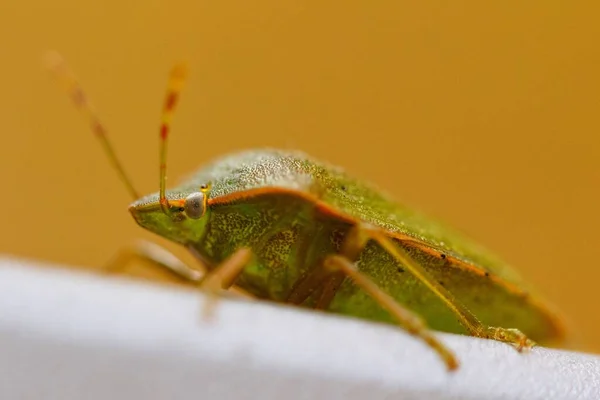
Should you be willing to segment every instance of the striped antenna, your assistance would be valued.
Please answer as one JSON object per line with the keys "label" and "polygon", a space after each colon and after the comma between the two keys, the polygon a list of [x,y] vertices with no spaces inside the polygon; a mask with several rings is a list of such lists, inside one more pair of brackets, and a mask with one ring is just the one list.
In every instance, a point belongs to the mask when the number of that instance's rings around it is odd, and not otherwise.
{"label": "striped antenna", "polygon": [[75,76],[59,53],[55,52],[49,52],[46,56],[46,63],[49,70],[52,71],[57,79],[71,98],[76,107],[84,116],[88,121],[93,132],[100,141],[110,161],[117,172],[122,182],[124,183],[134,200],[141,198],[135,189],[131,180],[125,171],[113,148],[112,144],[108,138],[105,128],[77,80]]}
{"label": "striped antenna", "polygon": [[183,64],[177,64],[171,71],[170,75],[162,113],[162,121],[160,129],[160,148],[159,152],[160,162],[160,173],[159,177],[160,189],[160,195],[159,199],[162,210],[166,214],[170,213],[168,201],[166,197],[166,169],[167,151],[168,137],[170,132],[171,120],[182,88],[187,75],[187,67]]}

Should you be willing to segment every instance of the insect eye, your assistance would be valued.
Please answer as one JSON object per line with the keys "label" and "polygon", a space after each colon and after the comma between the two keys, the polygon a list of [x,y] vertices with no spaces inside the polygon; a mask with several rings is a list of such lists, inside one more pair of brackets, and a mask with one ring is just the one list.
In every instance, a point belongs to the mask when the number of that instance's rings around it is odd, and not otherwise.
{"label": "insect eye", "polygon": [[205,197],[204,193],[200,192],[194,192],[187,196],[185,201],[184,210],[185,214],[192,219],[198,219],[202,217],[205,211]]}

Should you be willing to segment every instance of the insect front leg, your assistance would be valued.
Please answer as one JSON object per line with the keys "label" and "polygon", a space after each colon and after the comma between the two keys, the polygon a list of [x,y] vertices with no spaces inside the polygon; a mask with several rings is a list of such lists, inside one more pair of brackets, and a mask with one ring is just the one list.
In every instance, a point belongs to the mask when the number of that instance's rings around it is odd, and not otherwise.
{"label": "insect front leg", "polygon": [[209,296],[204,306],[203,315],[205,319],[212,317],[218,294],[223,290],[228,290],[234,285],[235,281],[252,259],[252,251],[248,248],[243,247],[237,250],[230,256],[214,269],[206,273],[206,274],[200,282],[199,287]]}
{"label": "insect front leg", "polygon": [[487,326],[481,323],[477,317],[459,301],[445,288],[429,275],[422,266],[413,260],[406,251],[399,246],[391,239],[379,230],[369,226],[364,226],[363,229],[368,236],[375,241],[398,262],[437,295],[456,315],[461,323],[469,332],[473,336],[477,337],[497,340],[510,344],[519,351],[528,350],[536,344],[517,329]]}
{"label": "insect front leg", "polygon": [[126,272],[128,266],[136,261],[155,266],[168,271],[173,275],[178,278],[188,282],[199,282],[205,273],[205,267],[200,270],[191,267],[187,265],[166,249],[154,243],[144,240],[140,240],[134,244],[122,249],[105,265],[104,272],[108,273],[121,274]]}

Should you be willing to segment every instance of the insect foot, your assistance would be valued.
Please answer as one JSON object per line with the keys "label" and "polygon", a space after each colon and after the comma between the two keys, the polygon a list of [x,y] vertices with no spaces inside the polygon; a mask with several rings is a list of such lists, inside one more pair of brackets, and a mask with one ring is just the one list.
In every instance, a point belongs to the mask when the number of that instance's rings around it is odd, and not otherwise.
{"label": "insect foot", "polygon": [[495,327],[487,327],[486,331],[482,337],[492,339],[510,344],[514,347],[520,352],[527,352],[537,344],[528,338],[527,336],[517,329],[510,329]]}

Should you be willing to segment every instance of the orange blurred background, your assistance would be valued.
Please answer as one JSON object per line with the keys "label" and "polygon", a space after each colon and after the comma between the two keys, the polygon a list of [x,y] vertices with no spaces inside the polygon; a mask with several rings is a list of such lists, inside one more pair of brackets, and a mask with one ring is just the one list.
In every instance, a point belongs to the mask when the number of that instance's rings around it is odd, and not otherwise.
{"label": "orange blurred background", "polygon": [[41,57],[45,50],[58,49],[74,68],[104,120],[127,169],[143,192],[154,192],[158,186],[157,138],[159,117],[168,70],[178,60],[187,60],[192,73],[175,120],[169,151],[170,183],[213,157],[242,148],[265,146],[301,149],[375,183],[402,200],[458,227],[509,261],[565,313],[586,350],[600,352],[599,280],[600,200],[600,5],[549,0],[492,3],[475,1],[448,2],[231,0],[226,2],[161,0],[83,2],[71,0],[35,1],[4,1],[1,14],[3,143],[1,153],[3,226],[0,243],[1,252],[88,268],[98,268],[135,237],[153,238],[134,224],[127,212],[128,194],[108,164],[97,141],[42,66]]}

